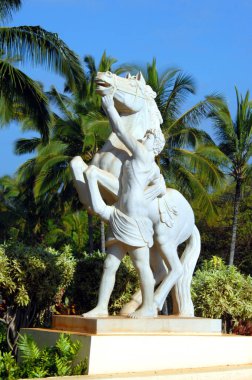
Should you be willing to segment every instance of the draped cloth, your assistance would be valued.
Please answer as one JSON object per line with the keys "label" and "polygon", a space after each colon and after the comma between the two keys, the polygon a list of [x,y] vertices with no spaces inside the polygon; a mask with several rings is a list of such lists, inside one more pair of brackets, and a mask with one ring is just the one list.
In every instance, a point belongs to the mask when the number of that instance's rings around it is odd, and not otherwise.
{"label": "draped cloth", "polygon": [[153,228],[152,223],[150,219],[146,217],[137,218],[133,218],[128,216],[116,208],[114,206],[110,216],[110,230],[111,234],[108,238],[107,245],[109,245],[115,242],[115,240],[120,241],[130,246],[135,247],[143,247],[145,246],[152,247],[153,243]]}

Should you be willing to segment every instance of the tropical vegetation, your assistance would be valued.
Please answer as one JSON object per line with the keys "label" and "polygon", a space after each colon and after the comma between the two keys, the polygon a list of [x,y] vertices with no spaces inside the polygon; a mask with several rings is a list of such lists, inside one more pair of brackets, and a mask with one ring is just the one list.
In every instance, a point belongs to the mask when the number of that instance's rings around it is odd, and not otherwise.
{"label": "tropical vegetation", "polygon": [[227,104],[225,101],[213,101],[216,106],[210,117],[213,119],[213,125],[216,131],[220,150],[225,154],[228,159],[226,170],[226,172],[233,181],[235,186],[233,202],[233,211],[232,234],[230,249],[229,264],[233,266],[234,260],[239,209],[243,191],[245,186],[251,187],[252,183],[252,167],[251,163],[252,151],[252,102],[250,99],[250,94],[248,90],[244,97],[239,93],[237,88],[235,88],[237,105],[236,117],[233,119]]}
{"label": "tropical vegetation", "polygon": [[[22,0],[2,0],[0,6],[0,125],[11,127],[10,121],[16,121],[22,130],[34,131],[37,137],[15,141],[15,154],[33,153],[33,157],[18,168],[14,176],[3,176],[0,182],[0,376],[12,379],[19,377],[63,375],[83,373],[85,364],[75,369],[71,362],[79,347],[77,343],[71,343],[68,337],[62,336],[54,348],[41,350],[27,337],[18,338],[19,328],[31,326],[49,326],[52,313],[72,314],[85,312],[95,305],[104,258],[106,228],[99,218],[88,213],[82,208],[72,183],[69,163],[74,156],[80,155],[88,164],[110,134],[110,125],[101,107],[101,100],[95,91],[95,77],[98,71],[110,71],[120,75],[128,71],[135,72],[141,70],[147,82],[157,94],[156,101],[163,118],[162,128],[167,142],[157,161],[168,185],[181,191],[193,206],[202,239],[202,252],[197,271],[194,278],[192,291],[197,315],[214,318],[223,318],[227,330],[240,320],[237,331],[250,331],[249,323],[252,317],[250,294],[252,289],[251,229],[252,207],[251,189],[252,175],[251,157],[252,149],[252,102],[248,91],[243,97],[236,88],[237,108],[236,115],[233,120],[226,100],[213,93],[186,110],[187,99],[196,93],[194,78],[177,68],[168,68],[160,73],[155,59],[142,68],[132,65],[118,65],[116,59],[104,53],[97,65],[92,55],[85,55],[82,63],[57,35],[41,28],[28,26],[8,27],[3,25],[22,4]],[[117,274],[118,279],[109,307],[111,313],[118,313],[123,304],[128,301],[138,286],[138,279],[130,260],[126,256]],[[64,92],[60,92],[53,85],[48,93],[44,91],[42,83],[38,83],[20,71],[20,65],[28,62],[52,70],[65,78]],[[200,128],[201,122],[207,118],[211,119],[216,134],[212,137]],[[12,355],[16,355],[18,344],[23,356],[23,364],[20,368]]]}
{"label": "tropical vegetation", "polygon": [[240,319],[245,320],[252,320],[252,302],[251,298],[252,286],[252,277],[244,275],[238,271],[236,267],[226,265],[220,257],[214,256],[212,259],[203,263],[202,267],[197,270],[193,278],[192,287],[192,296],[195,308],[195,312],[196,316],[208,318],[221,318],[225,326],[224,330],[225,332],[230,331],[233,322],[237,323]]}
{"label": "tropical vegetation", "polygon": [[62,376],[81,375],[86,374],[87,368],[87,360],[79,361],[76,365],[76,358],[81,346],[80,341],[72,341],[69,335],[60,334],[58,339],[53,346],[47,346],[40,348],[30,335],[19,335],[18,345],[21,361],[22,362],[17,363],[13,355],[9,352],[0,352],[0,378],[5,379],[12,380],[26,378],[34,378]]}

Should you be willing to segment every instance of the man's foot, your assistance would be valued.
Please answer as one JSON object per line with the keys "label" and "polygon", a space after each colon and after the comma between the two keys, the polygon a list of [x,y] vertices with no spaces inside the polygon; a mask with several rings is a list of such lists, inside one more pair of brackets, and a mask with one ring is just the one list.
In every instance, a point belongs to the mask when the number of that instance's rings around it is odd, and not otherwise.
{"label": "man's foot", "polygon": [[152,318],[157,316],[157,310],[155,308],[151,308],[141,307],[140,308],[135,311],[135,312],[128,314],[128,317],[131,318]]}
{"label": "man's foot", "polygon": [[95,307],[95,308],[86,313],[84,313],[83,312],[82,317],[87,318],[106,317],[108,316],[108,311],[109,310],[98,307]]}
{"label": "man's foot", "polygon": [[120,315],[123,316],[127,316],[131,314],[137,310],[140,305],[137,301],[133,300],[130,301],[126,304],[124,305],[120,311]]}

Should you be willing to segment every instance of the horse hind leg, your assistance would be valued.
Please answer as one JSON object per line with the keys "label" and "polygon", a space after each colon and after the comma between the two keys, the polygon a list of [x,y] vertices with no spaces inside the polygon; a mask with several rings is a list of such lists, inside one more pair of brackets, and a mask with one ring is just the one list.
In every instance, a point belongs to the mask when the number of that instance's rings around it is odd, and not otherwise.
{"label": "horse hind leg", "polygon": [[181,257],[181,261],[183,268],[183,273],[176,283],[172,291],[173,307],[173,313],[182,316],[194,317],[194,308],[191,297],[191,292],[190,290],[193,273],[200,253],[201,245],[201,241],[199,231],[195,225],[192,234]]}
{"label": "horse hind leg", "polygon": [[177,251],[177,247],[168,243],[160,245],[158,254],[159,253],[168,269],[168,271],[164,277],[160,284],[156,290],[154,296],[154,302],[158,310],[162,310],[163,305],[169,293],[182,274],[183,271],[181,263],[179,259]]}

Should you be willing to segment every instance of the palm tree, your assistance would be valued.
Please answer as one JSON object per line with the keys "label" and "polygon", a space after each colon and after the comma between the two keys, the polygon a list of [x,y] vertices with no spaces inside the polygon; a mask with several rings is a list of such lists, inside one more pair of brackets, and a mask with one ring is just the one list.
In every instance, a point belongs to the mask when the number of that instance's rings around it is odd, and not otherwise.
{"label": "palm tree", "polygon": [[[67,78],[69,85],[73,88],[84,79],[79,61],[77,57],[55,33],[51,33],[38,26],[25,26],[11,27],[1,26],[0,31],[0,89],[1,109],[8,108],[12,114],[11,119],[20,120],[23,114],[30,116],[40,132],[45,141],[48,137],[48,130],[50,122],[50,116],[48,106],[48,101],[39,84],[34,81],[13,65],[17,59],[35,64],[40,64],[61,74]],[[22,0],[1,0],[0,5],[0,21],[4,22],[6,19],[11,18],[13,12],[19,9],[22,4]],[[2,124],[10,119],[10,112],[7,119],[1,117]]]}
{"label": "palm tree", "polygon": [[252,101],[249,99],[250,95],[248,90],[244,98],[239,92],[235,87],[237,104],[236,118],[233,120],[227,104],[223,99],[222,101],[212,100],[213,103],[216,107],[214,112],[210,115],[213,120],[219,144],[219,147],[228,159],[227,173],[233,180],[235,184],[235,188],[233,204],[234,206],[233,210],[232,235],[230,248],[229,265],[233,265],[234,261],[237,230],[239,210],[239,207],[242,195],[242,189],[245,184],[252,185],[252,167],[249,161],[250,161],[252,154]]}
{"label": "palm tree", "polygon": [[197,128],[202,120],[205,119],[213,108],[212,100],[220,98],[214,95],[206,97],[188,110],[182,113],[181,109],[188,96],[197,92],[193,78],[176,68],[168,68],[161,74],[158,72],[155,58],[152,63],[147,65],[147,69],[143,71],[147,82],[157,94],[156,101],[163,118],[163,122],[162,129],[166,139],[166,146],[159,158],[159,162],[164,175],[169,186],[174,187],[180,191],[189,199],[194,202],[196,207],[204,213],[206,218],[210,219],[214,217],[216,213],[216,209],[211,199],[211,194],[215,190],[220,189],[224,183],[224,175],[220,167],[225,157],[207,133]]}

